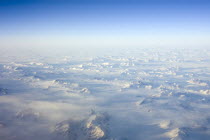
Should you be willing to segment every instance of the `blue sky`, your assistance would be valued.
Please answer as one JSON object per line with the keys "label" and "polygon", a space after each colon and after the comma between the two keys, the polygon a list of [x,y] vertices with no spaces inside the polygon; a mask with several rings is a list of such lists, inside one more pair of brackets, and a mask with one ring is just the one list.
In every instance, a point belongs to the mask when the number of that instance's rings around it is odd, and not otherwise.
{"label": "blue sky", "polygon": [[208,39],[210,36],[210,21],[209,17],[210,13],[210,2],[203,0],[68,0],[0,0],[0,34],[1,40],[0,47],[8,46],[12,47],[25,46],[43,47],[58,46],[74,47],[75,46],[113,46],[133,46],[137,47],[148,46],[205,46],[209,47],[210,43]]}

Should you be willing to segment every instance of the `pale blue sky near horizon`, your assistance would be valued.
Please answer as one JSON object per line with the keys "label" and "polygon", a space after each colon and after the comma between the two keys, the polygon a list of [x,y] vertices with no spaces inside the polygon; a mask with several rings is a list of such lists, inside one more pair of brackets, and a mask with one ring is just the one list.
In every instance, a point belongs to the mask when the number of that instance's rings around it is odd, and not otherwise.
{"label": "pale blue sky near horizon", "polygon": [[169,0],[171,1],[163,0],[121,0],[99,0],[101,1],[93,0],[60,0],[18,0],[1,0],[0,5],[0,47],[39,47],[43,48],[56,47],[88,47],[92,46],[97,47],[119,47],[126,46],[124,47],[159,46],[163,46],[181,47],[185,46],[194,47],[210,47],[210,21],[209,17],[210,13],[210,2],[203,0],[197,1],[199,0]]}

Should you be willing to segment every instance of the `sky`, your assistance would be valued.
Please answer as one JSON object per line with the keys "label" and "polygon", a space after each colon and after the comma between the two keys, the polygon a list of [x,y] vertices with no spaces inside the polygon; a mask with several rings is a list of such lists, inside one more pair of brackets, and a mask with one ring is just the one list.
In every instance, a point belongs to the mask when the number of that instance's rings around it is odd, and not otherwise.
{"label": "sky", "polygon": [[98,48],[103,47],[154,47],[158,46],[169,47],[210,47],[210,17],[210,1],[206,0],[67,0],[0,0],[0,48],[47,48],[45,49],[63,47],[67,48],[88,47],[94,47]]}

